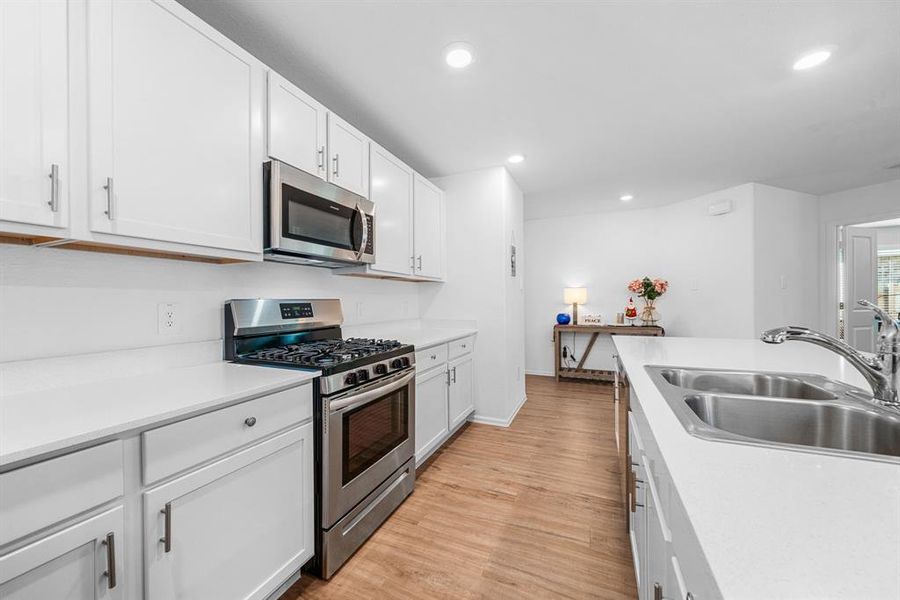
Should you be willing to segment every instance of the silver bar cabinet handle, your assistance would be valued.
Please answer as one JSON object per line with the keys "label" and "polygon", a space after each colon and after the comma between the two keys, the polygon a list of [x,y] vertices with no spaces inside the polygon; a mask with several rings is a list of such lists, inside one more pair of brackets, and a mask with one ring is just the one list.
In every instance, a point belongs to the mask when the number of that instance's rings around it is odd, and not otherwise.
{"label": "silver bar cabinet handle", "polygon": [[417,258],[418,266],[418,270],[422,270],[422,255],[419,255]]}
{"label": "silver bar cabinet handle", "polygon": [[333,174],[335,177],[339,177],[339,155],[335,154],[332,160],[333,160]]}
{"label": "silver bar cabinet handle", "polygon": [[661,585],[657,581],[654,584],[654,594],[653,596],[654,600],[663,600],[663,590]]}
{"label": "silver bar cabinet handle", "polygon": [[116,587],[117,583],[115,541],[114,532],[109,532],[102,543],[106,546],[107,556],[107,570],[102,574],[107,577],[108,590]]}
{"label": "silver bar cabinet handle", "polygon": [[455,383],[457,382],[457,373],[456,375],[457,368],[454,366],[452,369],[452,382]]}
{"label": "silver bar cabinet handle", "polygon": [[114,220],[115,216],[114,209],[114,182],[112,177],[107,177],[107,183],[103,187],[107,192],[107,209],[103,212],[108,216],[109,220]]}
{"label": "silver bar cabinet handle", "polygon": [[323,144],[317,151],[317,167],[321,170],[325,170],[325,147]]}
{"label": "silver bar cabinet handle", "polygon": [[48,203],[52,212],[58,212],[59,208],[60,187],[59,184],[59,164],[51,164],[51,171],[49,176],[51,180],[51,197]]}
{"label": "silver bar cabinet handle", "polygon": [[171,503],[166,503],[164,508],[160,511],[164,516],[164,537],[160,538],[159,541],[164,544],[164,550],[167,554],[171,551],[172,533],[171,529],[172,525],[172,512]]}

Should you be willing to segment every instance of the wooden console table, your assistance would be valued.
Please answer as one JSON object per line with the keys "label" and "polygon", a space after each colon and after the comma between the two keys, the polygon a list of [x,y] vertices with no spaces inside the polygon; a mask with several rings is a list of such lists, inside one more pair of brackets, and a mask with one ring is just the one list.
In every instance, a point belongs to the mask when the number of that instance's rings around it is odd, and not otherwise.
{"label": "wooden console table", "polygon": [[[614,371],[595,369],[584,369],[584,365],[597,339],[600,334],[625,335],[665,336],[664,328],[657,326],[615,325],[573,325],[555,325],[553,329],[553,337],[555,356],[555,374],[557,382],[562,378],[583,379],[597,381],[614,381]],[[575,368],[563,367],[561,363],[562,342],[560,333],[591,333],[588,344]]]}

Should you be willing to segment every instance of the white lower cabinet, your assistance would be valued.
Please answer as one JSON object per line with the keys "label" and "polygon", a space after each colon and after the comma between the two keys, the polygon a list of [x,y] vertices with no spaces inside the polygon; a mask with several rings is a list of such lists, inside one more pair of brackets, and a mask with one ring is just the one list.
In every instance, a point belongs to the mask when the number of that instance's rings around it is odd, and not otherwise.
{"label": "white lower cabinet", "polygon": [[443,369],[436,369],[421,377],[417,377],[416,386],[416,412],[415,416],[416,426],[415,432],[416,436],[415,451],[417,463],[421,463],[446,437],[449,432],[448,421],[448,372]]}
{"label": "white lower cabinet", "polygon": [[417,370],[416,385],[416,462],[420,465],[459,428],[474,411],[475,397],[474,354],[474,335],[438,345],[421,347],[416,350],[416,366]]}
{"label": "white lower cabinet", "polygon": [[449,397],[449,427],[451,431],[465,421],[474,408],[474,381],[473,356],[470,354],[449,363],[450,376]]}
{"label": "white lower cabinet", "polygon": [[144,494],[145,596],[147,600],[231,598],[245,600],[265,598],[313,555],[313,424],[308,423],[148,491]]}
{"label": "white lower cabinet", "polygon": [[124,521],[123,508],[119,506],[92,517],[88,518],[0,557],[0,598],[11,600],[63,599],[70,600],[119,600],[124,598],[123,573],[124,562],[122,557]]}

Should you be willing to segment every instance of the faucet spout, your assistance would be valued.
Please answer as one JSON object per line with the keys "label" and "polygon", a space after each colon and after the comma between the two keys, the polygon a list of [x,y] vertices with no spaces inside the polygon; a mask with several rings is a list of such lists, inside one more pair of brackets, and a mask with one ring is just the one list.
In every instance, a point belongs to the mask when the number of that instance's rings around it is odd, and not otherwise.
{"label": "faucet spout", "polygon": [[[900,408],[900,394],[897,389],[900,385],[900,326],[885,312],[879,308],[876,312],[881,316],[883,323],[882,331],[880,335],[877,356],[872,356],[861,352],[841,341],[827,334],[804,327],[790,326],[775,328],[763,332],[760,337],[763,342],[771,344],[779,344],[792,340],[808,342],[828,349],[842,356],[862,374],[872,387],[874,397],[880,404]],[[875,306],[865,300],[858,303],[869,308]]]}

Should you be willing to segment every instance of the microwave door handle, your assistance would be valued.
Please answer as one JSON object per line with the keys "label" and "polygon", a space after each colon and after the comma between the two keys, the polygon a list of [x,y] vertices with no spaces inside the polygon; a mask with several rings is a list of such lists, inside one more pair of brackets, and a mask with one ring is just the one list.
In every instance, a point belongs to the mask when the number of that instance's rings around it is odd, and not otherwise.
{"label": "microwave door handle", "polygon": [[366,214],[359,203],[357,203],[355,208],[360,218],[362,230],[362,237],[356,258],[357,262],[361,259],[366,250],[368,239],[368,224]]}
{"label": "microwave door handle", "polygon": [[386,386],[377,388],[360,394],[356,394],[346,398],[338,400],[334,400],[329,403],[331,414],[335,413],[345,409],[355,408],[361,406],[404,387],[415,377],[415,370]]}

